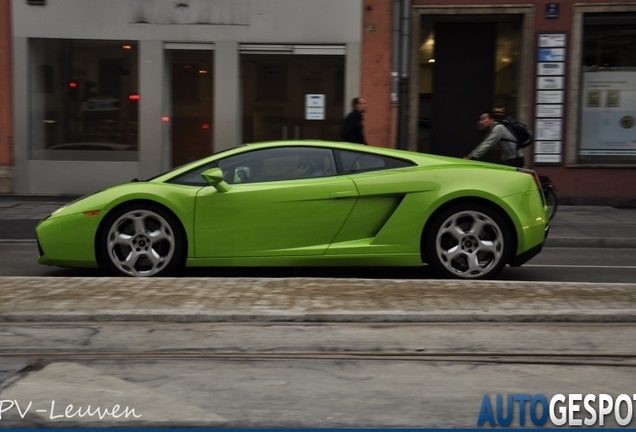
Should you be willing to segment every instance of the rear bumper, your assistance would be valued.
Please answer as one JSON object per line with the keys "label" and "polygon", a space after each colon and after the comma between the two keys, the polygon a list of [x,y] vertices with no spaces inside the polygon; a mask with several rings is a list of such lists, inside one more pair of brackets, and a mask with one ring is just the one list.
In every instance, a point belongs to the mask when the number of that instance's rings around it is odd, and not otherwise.
{"label": "rear bumper", "polygon": [[511,267],[518,267],[524,264],[537,255],[541,252],[545,242],[545,239],[547,239],[549,231],[549,225],[546,225],[545,232],[544,241],[532,248],[514,257],[510,264]]}

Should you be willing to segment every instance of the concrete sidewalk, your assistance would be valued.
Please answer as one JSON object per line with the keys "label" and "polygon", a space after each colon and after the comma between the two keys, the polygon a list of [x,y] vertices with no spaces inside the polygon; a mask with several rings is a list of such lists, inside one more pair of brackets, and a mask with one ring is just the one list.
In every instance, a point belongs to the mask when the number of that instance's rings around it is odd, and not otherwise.
{"label": "concrete sidewalk", "polygon": [[[560,206],[555,217],[550,225],[550,233],[545,247],[601,247],[636,248],[636,208],[619,208],[603,206]],[[39,221],[56,209],[76,198],[71,196],[24,196],[0,195],[0,241],[35,241],[33,230]]]}
{"label": "concrete sidewalk", "polygon": [[629,322],[636,322],[636,284],[609,284],[488,281],[332,279],[310,278],[164,278],[0,277],[0,322],[137,321],[198,322]]}
{"label": "concrete sidewalk", "polygon": [[546,247],[599,247],[636,248],[636,208],[621,208],[598,206],[560,206],[554,218],[550,223],[550,232],[546,243]]}

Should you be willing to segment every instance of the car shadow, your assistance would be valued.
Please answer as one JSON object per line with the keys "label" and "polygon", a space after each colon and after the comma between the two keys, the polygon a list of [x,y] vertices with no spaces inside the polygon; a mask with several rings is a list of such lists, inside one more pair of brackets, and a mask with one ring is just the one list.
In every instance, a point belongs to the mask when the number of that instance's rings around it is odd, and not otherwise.
{"label": "car shadow", "polygon": [[416,267],[409,267],[276,267],[272,268],[256,267],[207,268],[190,268],[183,271],[183,276],[192,277],[221,277],[234,278],[243,277],[266,278],[344,278],[367,279],[428,279],[435,278],[435,275],[428,266]]}
{"label": "car shadow", "polygon": [[[427,266],[420,267],[226,267],[186,268],[176,277],[230,278],[332,278],[375,279],[433,279],[437,278],[433,271]],[[106,268],[88,269],[57,268],[53,267],[39,275],[55,277],[107,277],[112,276]]]}

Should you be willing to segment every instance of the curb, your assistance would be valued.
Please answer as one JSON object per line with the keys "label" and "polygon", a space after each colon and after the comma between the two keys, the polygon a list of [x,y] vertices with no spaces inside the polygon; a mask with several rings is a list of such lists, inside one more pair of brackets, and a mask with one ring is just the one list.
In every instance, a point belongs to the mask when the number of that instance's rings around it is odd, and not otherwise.
{"label": "curb", "polygon": [[636,238],[614,238],[592,237],[548,237],[545,242],[544,247],[582,248],[636,248]]}
{"label": "curb", "polygon": [[84,195],[72,194],[22,194],[0,193],[0,201],[8,200],[9,201],[43,202],[52,202],[67,203],[71,201],[79,198]]}

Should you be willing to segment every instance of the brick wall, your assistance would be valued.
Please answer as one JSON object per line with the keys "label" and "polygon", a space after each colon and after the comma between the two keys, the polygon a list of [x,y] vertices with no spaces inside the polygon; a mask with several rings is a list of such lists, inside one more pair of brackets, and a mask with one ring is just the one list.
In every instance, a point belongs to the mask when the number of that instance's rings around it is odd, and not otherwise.
{"label": "brick wall", "polygon": [[395,143],[392,139],[391,102],[390,98],[391,88],[391,67],[393,19],[393,0],[363,0],[363,19],[362,28],[363,34],[361,87],[363,96],[369,104],[365,118],[365,133],[369,144],[384,147],[395,147]]}

